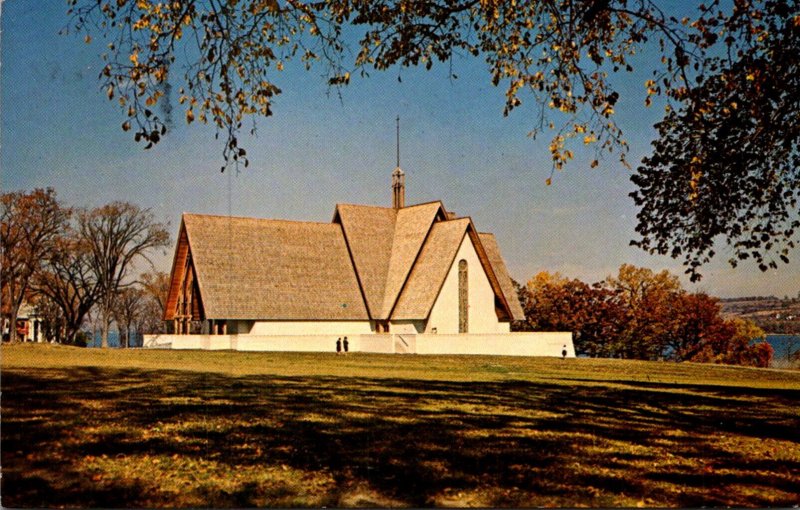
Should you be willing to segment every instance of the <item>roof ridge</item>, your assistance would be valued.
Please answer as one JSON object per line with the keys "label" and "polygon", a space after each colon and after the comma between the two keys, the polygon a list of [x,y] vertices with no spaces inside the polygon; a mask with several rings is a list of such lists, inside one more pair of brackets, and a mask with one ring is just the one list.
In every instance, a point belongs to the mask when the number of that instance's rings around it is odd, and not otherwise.
{"label": "roof ridge", "polygon": [[252,220],[262,222],[270,222],[291,223],[308,224],[329,225],[333,224],[330,222],[303,220],[295,220],[279,218],[262,218],[250,216],[238,216],[214,214],[192,213],[183,212],[182,217],[190,216],[204,218],[214,218],[240,220]]}
{"label": "roof ridge", "polygon": [[[440,200],[423,204],[419,204],[419,206],[426,206],[436,205],[436,211],[433,211],[433,215],[427,219],[422,237],[415,245],[413,256],[407,265],[402,263],[401,255],[395,249],[396,245],[400,246],[398,242],[400,228],[405,228],[405,224],[400,222],[400,211],[418,206],[413,206],[399,210],[393,231],[391,250],[386,272],[386,285],[384,289],[383,301],[381,307],[381,317],[387,319],[390,317],[405,284],[415,265],[420,253],[424,247],[432,227],[435,223],[436,216],[440,208],[444,209]],[[391,294],[389,284],[392,278],[393,269],[403,276],[396,289],[391,288]]]}
{"label": "roof ridge", "polygon": [[375,205],[360,204],[346,203],[338,203],[337,202],[336,207],[344,206],[357,207],[368,208],[381,209],[385,209],[396,210],[392,207],[390,207]]}
{"label": "roof ridge", "polygon": [[[440,292],[446,278],[446,273],[452,265],[456,255],[470,227],[470,222],[463,222],[459,225],[455,220],[434,222],[402,287],[390,315],[390,320],[401,320],[427,318]],[[434,276],[432,270],[428,268],[429,272],[421,277],[418,273],[421,264],[432,264],[434,251],[443,251],[447,254],[447,263],[436,263],[437,269],[441,274],[435,275],[435,279],[438,283],[434,293],[429,293],[432,287],[424,285],[424,278]],[[443,246],[441,241],[454,240],[457,236],[458,242],[451,245],[446,242]],[[424,288],[423,295],[412,296],[408,293],[419,292]]]}

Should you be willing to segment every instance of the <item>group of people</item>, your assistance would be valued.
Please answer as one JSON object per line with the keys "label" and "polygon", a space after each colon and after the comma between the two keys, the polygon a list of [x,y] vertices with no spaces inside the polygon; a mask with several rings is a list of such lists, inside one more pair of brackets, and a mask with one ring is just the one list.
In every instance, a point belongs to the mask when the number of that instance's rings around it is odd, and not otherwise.
{"label": "group of people", "polygon": [[343,340],[340,336],[337,340],[336,343],[336,350],[337,354],[342,354],[342,352],[347,353],[349,349],[349,342],[347,337],[345,336]]}

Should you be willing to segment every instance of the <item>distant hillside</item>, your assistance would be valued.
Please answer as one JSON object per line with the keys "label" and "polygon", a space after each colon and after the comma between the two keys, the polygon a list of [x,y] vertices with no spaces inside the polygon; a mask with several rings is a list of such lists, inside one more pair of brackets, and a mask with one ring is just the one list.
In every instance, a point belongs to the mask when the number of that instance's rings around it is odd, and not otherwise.
{"label": "distant hillside", "polygon": [[742,317],[752,320],[768,333],[777,334],[800,334],[800,298],[780,298],[773,296],[744,297],[721,299],[722,311],[724,315]]}

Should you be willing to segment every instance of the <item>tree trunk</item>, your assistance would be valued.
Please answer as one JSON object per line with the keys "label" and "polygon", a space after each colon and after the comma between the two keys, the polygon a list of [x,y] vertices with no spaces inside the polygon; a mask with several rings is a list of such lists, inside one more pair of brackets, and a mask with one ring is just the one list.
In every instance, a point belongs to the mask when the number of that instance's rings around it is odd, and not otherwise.
{"label": "tree trunk", "polygon": [[109,309],[111,307],[105,307],[101,312],[101,325],[100,323],[101,331],[101,348],[108,348],[108,335],[110,327],[111,319],[111,313]]}
{"label": "tree trunk", "polygon": [[18,314],[19,307],[13,307],[10,313],[9,322],[9,339],[10,343],[16,343],[18,339],[17,338],[17,325],[16,327],[17,322]]}

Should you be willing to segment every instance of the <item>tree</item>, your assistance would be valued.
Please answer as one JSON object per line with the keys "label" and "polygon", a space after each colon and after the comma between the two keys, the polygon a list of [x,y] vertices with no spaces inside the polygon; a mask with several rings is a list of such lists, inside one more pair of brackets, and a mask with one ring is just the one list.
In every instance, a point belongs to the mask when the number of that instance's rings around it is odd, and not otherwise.
{"label": "tree", "polygon": [[161,316],[163,316],[166,306],[166,301],[168,296],[170,285],[170,274],[160,271],[151,271],[142,274],[140,277],[142,287],[148,297],[152,299],[157,304],[160,309]]}
{"label": "tree", "polygon": [[40,320],[41,330],[40,329],[41,338],[47,341],[60,343],[64,340],[65,323],[65,319],[60,307],[46,296],[40,295],[36,295],[33,300],[36,314]]}
{"label": "tree", "polygon": [[569,331],[573,333],[574,345],[577,353],[593,356],[613,356],[617,351],[621,329],[625,323],[616,293],[599,285],[589,285],[577,279],[570,280],[557,273],[540,272],[526,284],[523,306],[526,316],[526,331]]}
{"label": "tree", "polygon": [[163,317],[163,311],[154,299],[146,297],[143,302],[141,312],[136,318],[134,324],[135,329],[140,335],[140,341],[143,334],[166,333],[167,331]]}
{"label": "tree", "polygon": [[642,237],[633,243],[652,253],[668,254],[675,258],[682,257],[693,282],[701,277],[698,268],[713,257],[717,239],[724,239],[733,255],[728,262],[735,267],[739,261],[753,257],[762,271],[777,267],[778,259],[786,263],[800,227],[797,204],[800,197],[800,94],[800,3],[781,0],[736,1],[731,16],[718,18],[719,2],[713,1],[693,25],[706,38],[699,46],[710,50],[717,39],[721,41],[721,51],[705,53],[702,67],[689,84],[673,92],[681,103],[679,109],[670,110],[656,126],[660,136],[653,144],[653,154],[645,159],[632,179],[638,189],[631,194],[639,208],[637,231]]}
{"label": "tree", "polygon": [[2,214],[0,230],[0,241],[2,248],[2,276],[0,280],[2,299],[2,317],[8,319],[10,327],[10,342],[16,342],[17,338],[16,326],[18,313],[23,302],[30,297],[30,280],[39,268],[43,259],[52,251],[54,240],[65,227],[69,211],[59,206],[54,189],[36,189],[29,193],[20,191],[2,194]]}
{"label": "tree", "polygon": [[576,352],[594,357],[616,357],[651,360],[661,359],[745,365],[767,367],[772,361],[772,347],[764,341],[765,333],[750,320],[736,319],[727,320],[722,316],[719,299],[701,293],[687,294],[674,275],[666,271],[657,272],[623,263],[616,276],[592,285],[554,273],[542,272],[533,277],[524,288],[518,288],[526,317],[524,331],[572,331]]}
{"label": "tree", "polygon": [[797,229],[790,213],[797,209],[798,177],[798,42],[800,38],[800,5],[782,0],[712,0],[698,6],[697,16],[680,20],[663,12],[657,0],[541,0],[521,3],[496,0],[379,0],[353,3],[347,0],[298,1],[178,0],[172,2],[69,0],[73,28],[109,39],[101,80],[110,99],[116,99],[129,118],[121,125],[148,148],[162,140],[172,113],[171,92],[175,79],[186,122],[212,123],[223,137],[222,150],[225,164],[249,163],[237,137],[247,117],[271,115],[274,98],[282,92],[274,83],[285,66],[298,59],[307,69],[319,64],[332,87],[348,85],[351,77],[398,66],[431,66],[466,54],[486,61],[490,82],[505,89],[505,115],[530,98],[534,108],[531,135],[550,129],[553,169],[559,169],[574,156],[568,145],[582,142],[595,147],[594,167],[604,151],[617,149],[624,164],[627,146],[613,115],[619,93],[609,80],[609,73],[633,70],[629,58],[650,48],[661,56],[644,85],[647,107],[657,95],[667,104],[653,156],[638,170],[634,199],[641,208],[636,244],[649,251],[684,257],[692,278],[699,278],[698,266],[713,256],[712,243],[720,235],[733,245],[737,259],[753,255],[762,267],[775,262],[763,258],[774,251],[783,261]]}
{"label": "tree", "polygon": [[707,340],[701,350],[692,357],[691,361],[744,365],[759,367],[769,367],[773,356],[773,349],[765,340],[765,333],[751,321],[737,317],[726,321],[730,330],[730,334]]}
{"label": "tree", "polygon": [[677,294],[672,299],[670,305],[671,315],[669,319],[671,325],[667,329],[665,337],[666,358],[676,361],[691,360],[709,345],[721,345],[728,341],[735,333],[735,327],[721,316],[721,307],[718,299],[703,293]]}
{"label": "tree", "polygon": [[666,341],[666,335],[669,330],[671,321],[671,308],[673,301],[684,292],[677,277],[664,270],[658,273],[646,268],[639,268],[629,264],[623,264],[620,268],[617,276],[607,278],[605,284],[610,289],[616,292],[627,316],[625,327],[620,336],[621,349],[620,354],[623,358],[646,359],[658,359],[663,355]]}
{"label": "tree", "polygon": [[[122,288],[114,301],[113,313],[120,335],[120,346],[127,349],[131,344],[131,335],[132,327],[138,323],[139,317],[143,311],[145,297],[145,293],[141,288],[135,287]],[[134,333],[141,332],[138,330],[134,329]]]}
{"label": "tree", "polygon": [[166,324],[163,320],[166,308],[166,301],[168,296],[170,285],[170,274],[159,271],[151,271],[145,273],[140,276],[141,285],[144,292],[144,301],[141,314],[136,324],[137,331],[141,333],[167,333],[167,329]]}
{"label": "tree", "polygon": [[102,348],[108,347],[108,333],[113,318],[114,302],[116,297],[122,289],[132,284],[128,277],[136,262],[142,259],[149,262],[149,254],[151,250],[167,247],[171,239],[164,224],[155,222],[151,211],[126,202],[115,202],[89,211],[85,210],[78,212],[78,227],[80,234],[88,244],[91,254],[91,266],[98,285],[98,318],[100,323]]}
{"label": "tree", "polygon": [[55,240],[54,249],[45,257],[43,266],[34,279],[33,286],[35,292],[60,308],[64,326],[64,332],[58,335],[65,343],[74,344],[84,322],[99,296],[99,282],[94,270],[91,245],[74,228],[70,227]]}

